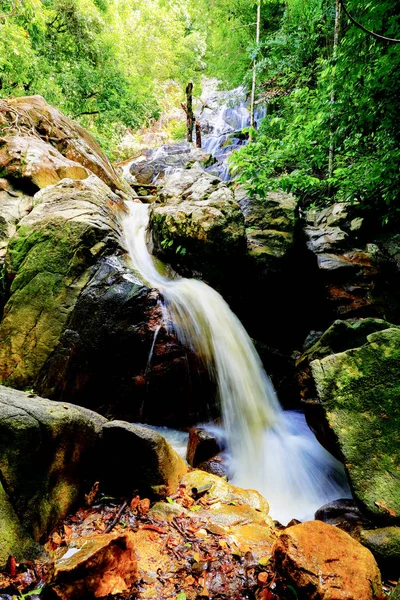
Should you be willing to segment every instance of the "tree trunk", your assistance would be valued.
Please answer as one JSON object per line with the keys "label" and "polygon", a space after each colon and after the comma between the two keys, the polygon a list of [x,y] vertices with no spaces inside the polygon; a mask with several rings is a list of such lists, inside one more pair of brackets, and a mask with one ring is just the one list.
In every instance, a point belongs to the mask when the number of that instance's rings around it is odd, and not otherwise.
{"label": "tree trunk", "polygon": [[[253,69],[252,88],[251,96],[250,119],[250,126],[253,128],[255,124],[255,95],[256,91],[257,69],[257,57],[255,57],[253,65]],[[256,41],[257,47],[260,41],[260,32],[261,10],[261,0],[258,0],[257,5],[257,20]],[[250,132],[250,142],[252,139],[252,135]]]}
{"label": "tree trunk", "polygon": [[[328,177],[332,179],[334,168],[335,151],[334,130],[334,105],[336,100],[335,87],[335,71],[333,71],[331,85],[330,104],[331,108],[330,115],[330,141],[328,167]],[[333,67],[335,70],[337,58],[337,53],[340,35],[341,2],[340,0],[336,0],[335,24],[334,29],[334,37],[332,61]]]}
{"label": "tree trunk", "polygon": [[189,82],[186,87],[186,104],[187,126],[187,140],[190,144],[193,140],[193,128],[194,124],[193,103],[193,83]]}
{"label": "tree trunk", "polygon": [[196,146],[197,148],[201,148],[202,147],[201,128],[200,122],[196,120],[195,124],[196,134]]}

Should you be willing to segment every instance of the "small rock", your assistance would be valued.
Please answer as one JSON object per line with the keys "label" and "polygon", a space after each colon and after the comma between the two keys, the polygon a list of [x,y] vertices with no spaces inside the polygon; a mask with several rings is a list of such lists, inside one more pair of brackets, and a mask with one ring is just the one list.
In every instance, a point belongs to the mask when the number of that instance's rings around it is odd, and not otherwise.
{"label": "small rock", "polygon": [[226,477],[228,480],[231,476],[229,468],[228,459],[225,453],[221,453],[208,460],[200,463],[197,468],[206,472],[211,473],[220,477]]}
{"label": "small rock", "polygon": [[203,428],[197,427],[199,428],[190,428],[186,459],[190,466],[197,467],[201,463],[215,457],[220,451],[224,449],[219,439],[209,431]]}
{"label": "small rock", "polygon": [[129,592],[136,578],[137,561],[134,546],[134,537],[131,532],[123,534],[103,534],[90,538],[80,538],[73,541],[64,555],[55,562],[54,571],[51,582],[52,588],[60,600],[71,600],[99,598],[110,595],[114,595]]}
{"label": "small rock", "polygon": [[273,549],[273,557],[277,574],[289,584],[294,586],[300,600],[371,600],[382,593],[380,573],[373,555],[358,542],[339,529],[318,521],[302,523],[284,530],[279,538],[275,543]]}

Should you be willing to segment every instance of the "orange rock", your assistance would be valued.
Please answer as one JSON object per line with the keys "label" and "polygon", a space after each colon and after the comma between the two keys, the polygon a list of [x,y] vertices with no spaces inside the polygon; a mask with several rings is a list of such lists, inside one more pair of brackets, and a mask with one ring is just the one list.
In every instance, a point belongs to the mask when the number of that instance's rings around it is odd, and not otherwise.
{"label": "orange rock", "polygon": [[310,600],[372,600],[381,594],[381,578],[379,570],[373,555],[363,546],[344,531],[319,521],[311,521],[290,527],[283,531],[280,537],[273,546],[273,556],[276,572],[288,583],[294,586],[298,594],[299,599]]}
{"label": "orange rock", "polygon": [[121,535],[117,533],[103,534],[90,538],[80,538],[74,541],[75,546],[71,545],[65,554],[56,561],[52,581],[52,588],[61,600],[71,600],[99,598],[129,591],[136,579],[137,561],[134,549],[134,536],[128,532]]}

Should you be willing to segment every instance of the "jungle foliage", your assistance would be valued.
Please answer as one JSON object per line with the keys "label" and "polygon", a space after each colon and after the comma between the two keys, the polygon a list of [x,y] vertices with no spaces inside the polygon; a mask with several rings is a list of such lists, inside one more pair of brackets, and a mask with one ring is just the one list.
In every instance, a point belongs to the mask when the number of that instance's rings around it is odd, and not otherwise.
{"label": "jungle foliage", "polygon": [[190,79],[199,79],[205,47],[202,35],[192,28],[185,0],[0,0],[0,97],[40,94],[49,102],[67,114],[77,119],[99,137],[109,151],[126,128],[137,128],[147,119],[158,116],[159,111],[158,101],[164,84],[169,78],[183,83]]}
{"label": "jungle foliage", "polygon": [[[334,200],[359,201],[365,206],[377,210],[384,222],[400,211],[399,138],[400,125],[399,92],[400,46],[375,39],[352,24],[342,11],[340,19],[340,32],[336,58],[333,51],[335,0],[287,0],[283,14],[273,33],[264,29],[259,47],[255,49],[258,57],[259,96],[266,95],[269,113],[255,136],[255,141],[233,156],[233,168],[253,193],[264,194],[270,189],[282,188],[301,196],[307,205],[318,203],[328,204]],[[393,38],[400,38],[400,3],[390,1],[347,0],[347,8],[369,29]],[[333,145],[333,169],[329,170],[329,148]]]}

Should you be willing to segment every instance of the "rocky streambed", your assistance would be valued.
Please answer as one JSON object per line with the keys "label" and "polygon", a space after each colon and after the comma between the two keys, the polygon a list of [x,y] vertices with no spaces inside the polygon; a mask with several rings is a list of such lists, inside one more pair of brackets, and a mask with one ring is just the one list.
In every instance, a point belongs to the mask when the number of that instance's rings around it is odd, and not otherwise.
{"label": "rocky streambed", "polygon": [[[400,422],[399,235],[371,224],[358,207],[340,203],[323,210],[305,212],[293,196],[280,192],[256,199],[183,158],[178,171],[164,174],[150,190],[124,182],[87,132],[38,97],[0,101],[0,383],[0,564],[5,568],[1,583],[4,598],[46,586],[42,593],[57,597],[218,598],[339,598],[356,600],[382,597],[380,569],[391,592],[400,571]],[[140,202],[140,195],[151,203],[150,218],[154,253],[181,274],[203,278],[222,292],[248,329],[285,406],[303,410],[319,441],[344,463],[354,499],[322,508],[317,521],[283,527],[270,519],[267,501],[256,492],[239,490],[214,474],[222,472],[218,449],[211,441],[205,454],[192,453],[191,463],[213,472],[190,470],[160,435],[131,422],[187,427],[219,416],[214,387],[197,356],[183,348],[163,318],[163,298],[159,292],[146,286],[131,269],[119,227],[128,201]]]}

